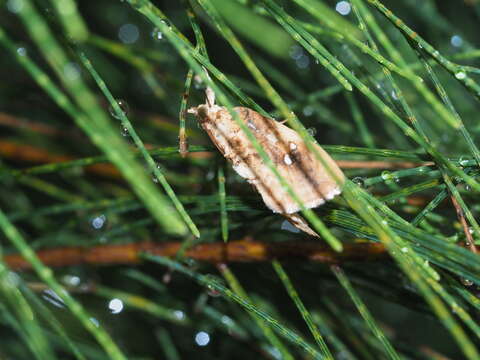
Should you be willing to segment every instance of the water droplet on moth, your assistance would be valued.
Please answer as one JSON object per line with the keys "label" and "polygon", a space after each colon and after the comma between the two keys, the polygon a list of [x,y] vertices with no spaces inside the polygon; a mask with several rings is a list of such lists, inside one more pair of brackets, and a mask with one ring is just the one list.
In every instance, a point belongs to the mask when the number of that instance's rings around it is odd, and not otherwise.
{"label": "water droplet on moth", "polygon": [[289,145],[290,150],[294,151],[295,150],[297,149],[297,145],[295,143],[291,142]]}
{"label": "water droplet on moth", "polygon": [[285,164],[288,165],[289,165],[293,164],[293,160],[291,158],[288,154],[285,154],[283,159]]}
{"label": "water droplet on moth", "polygon": [[[121,99],[117,99],[116,101],[123,115],[125,116],[127,115],[129,111],[129,107],[127,102],[125,100]],[[117,119],[121,119],[123,117],[119,114],[117,114],[117,113],[112,105],[109,106],[109,111],[112,116]]]}

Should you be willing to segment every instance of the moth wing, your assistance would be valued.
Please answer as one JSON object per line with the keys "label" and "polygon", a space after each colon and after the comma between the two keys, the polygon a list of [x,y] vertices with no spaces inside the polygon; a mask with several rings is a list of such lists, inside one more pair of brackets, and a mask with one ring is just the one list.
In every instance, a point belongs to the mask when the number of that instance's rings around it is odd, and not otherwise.
{"label": "moth wing", "polygon": [[[272,119],[263,116],[250,109],[242,108],[236,108],[242,118],[253,131],[257,139],[274,163],[278,172],[287,182],[306,208],[314,208],[324,203],[340,193],[345,177],[333,159],[317,144],[313,144],[323,161],[340,180],[340,185],[332,178],[324,165],[307,147],[304,141],[296,131]],[[258,159],[259,164],[255,164],[256,172],[256,177],[253,182],[266,204],[272,211],[289,214],[300,211],[300,207],[283,187],[275,175],[263,164],[263,160]]]}

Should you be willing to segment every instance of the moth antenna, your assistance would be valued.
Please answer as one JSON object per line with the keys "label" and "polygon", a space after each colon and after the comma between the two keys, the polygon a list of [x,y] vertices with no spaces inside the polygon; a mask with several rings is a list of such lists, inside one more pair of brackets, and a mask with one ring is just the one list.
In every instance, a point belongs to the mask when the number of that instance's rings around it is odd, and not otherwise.
{"label": "moth antenna", "polygon": [[213,107],[214,104],[215,106],[215,94],[213,90],[208,86],[207,87],[205,91],[206,95],[206,103],[209,107]]}
{"label": "moth antenna", "polygon": [[[215,106],[215,94],[213,90],[210,86],[207,85],[205,92],[206,96],[206,104],[210,107],[212,107],[214,104]],[[202,67],[205,72],[207,78],[211,81],[211,78],[207,70],[203,65]]]}

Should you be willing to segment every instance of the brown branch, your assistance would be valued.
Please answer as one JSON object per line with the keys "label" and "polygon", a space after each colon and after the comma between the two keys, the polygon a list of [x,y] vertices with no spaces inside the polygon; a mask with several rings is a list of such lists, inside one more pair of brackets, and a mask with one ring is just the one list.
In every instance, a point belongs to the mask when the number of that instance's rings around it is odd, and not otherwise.
{"label": "brown branch", "polygon": [[470,231],[470,229],[467,222],[462,209],[455,197],[451,193],[450,197],[453,204],[455,208],[457,215],[458,218],[461,224],[466,237],[465,246],[469,248],[473,253],[477,253],[477,249],[474,242],[474,239]]}
{"label": "brown branch", "polygon": [[[18,143],[6,140],[0,140],[0,157],[8,159],[36,164],[38,165],[65,162],[79,159],[72,156],[55,154],[41,148],[35,146]],[[392,169],[407,168],[421,166],[429,166],[433,164],[428,162],[423,163],[407,162],[368,161],[352,161],[338,160],[337,163],[342,169]],[[121,176],[120,172],[112,165],[108,163],[102,163],[86,166],[85,170],[89,173],[109,178],[119,179]],[[197,152],[188,154],[189,157],[202,158],[208,158],[212,156],[213,152]],[[147,149],[154,147],[151,145],[146,145]]]}
{"label": "brown branch", "polygon": [[69,132],[62,130],[44,123],[32,121],[27,119],[8,114],[6,113],[0,112],[0,126],[1,126],[34,132],[39,134],[51,136],[72,136],[79,137],[79,133]]}
{"label": "brown branch", "polygon": [[[80,159],[67,155],[60,155],[52,153],[44,149],[30,145],[21,144],[6,140],[0,140],[0,158],[10,159],[15,161],[19,161],[31,163],[38,165],[57,163],[71,161]],[[83,167],[87,173],[113,179],[121,179],[121,174],[116,167],[109,163],[99,163]],[[213,156],[211,152],[196,152],[194,153],[189,153],[188,157],[197,158],[205,158]],[[152,145],[145,144],[147,149],[154,149]]]}
{"label": "brown branch", "polygon": [[[201,261],[212,263],[247,262],[260,262],[269,261],[276,258],[281,258],[291,260],[307,260],[320,263],[333,264],[354,261],[368,261],[386,258],[387,253],[383,245],[378,243],[367,243],[345,244],[343,252],[339,253],[334,251],[328,246],[316,241],[263,242],[248,240],[239,240],[226,243],[220,242],[200,244],[188,249],[185,253],[186,257]],[[66,247],[41,250],[36,253],[44,264],[51,267],[58,267],[82,264],[101,265],[128,264],[135,264],[141,262],[140,254],[144,252],[161,256],[175,256],[182,246],[181,242],[140,242],[131,244],[113,245],[101,245],[88,248],[76,247]],[[26,270],[31,268],[30,264],[18,253],[4,256],[5,261],[12,270]]]}

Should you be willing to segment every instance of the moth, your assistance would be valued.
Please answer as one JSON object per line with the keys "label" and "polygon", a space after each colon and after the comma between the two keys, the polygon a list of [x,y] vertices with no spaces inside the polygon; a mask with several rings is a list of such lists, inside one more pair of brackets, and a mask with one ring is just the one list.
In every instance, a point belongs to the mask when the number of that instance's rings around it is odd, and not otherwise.
{"label": "moth", "polygon": [[[345,180],[345,176],[332,158],[317,144],[313,144],[325,163],[338,179],[339,184],[331,177],[322,162],[317,159],[314,154],[310,152],[300,135],[292,129],[273,119],[266,117],[251,109],[244,107],[235,107],[234,110],[250,130],[273,162],[277,170],[290,186],[306,208],[314,208],[323,204],[341,193],[341,188]],[[245,134],[226,108],[215,104],[215,95],[212,89],[207,86],[206,93],[206,103],[189,109],[188,112],[194,114],[201,125],[217,148],[230,163],[238,175],[247,180],[260,194],[266,206],[274,212],[281,214],[296,227],[312,236],[319,236],[298,213],[301,209],[298,203],[291,197],[275,175],[265,163]]]}

